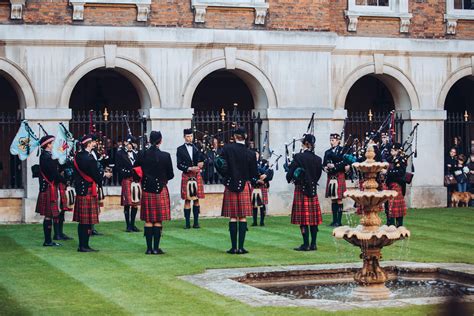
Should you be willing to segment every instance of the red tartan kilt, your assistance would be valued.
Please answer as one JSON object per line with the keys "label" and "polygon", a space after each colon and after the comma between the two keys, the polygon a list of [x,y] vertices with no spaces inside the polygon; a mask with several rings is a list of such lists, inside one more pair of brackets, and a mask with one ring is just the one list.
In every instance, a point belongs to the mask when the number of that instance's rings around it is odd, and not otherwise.
{"label": "red tartan kilt", "polygon": [[242,192],[232,192],[226,187],[224,192],[222,208],[221,216],[226,217],[232,218],[252,216],[251,190],[250,182],[246,182],[245,186]]}
{"label": "red tartan kilt", "polygon": [[140,205],[140,202],[136,203],[132,203],[131,189],[131,185],[133,181],[133,180],[130,176],[130,178],[123,179],[121,183],[122,190],[121,191],[121,206],[130,206],[135,207]]}
{"label": "red tartan kilt", "polygon": [[204,189],[204,185],[202,177],[200,173],[197,173],[197,174],[189,172],[190,173],[183,173],[182,175],[181,188],[181,199],[186,200],[187,194],[186,192],[187,190],[186,186],[189,178],[193,177],[197,178],[196,179],[198,190],[197,195],[198,199],[204,199],[205,197]]}
{"label": "red tartan kilt", "polygon": [[291,223],[299,225],[320,225],[322,222],[322,215],[319,200],[317,195],[313,197],[309,197],[304,194],[302,186],[296,184],[294,194],[291,217]]}
{"label": "red tartan kilt", "polygon": [[73,221],[78,222],[81,224],[99,224],[99,202],[97,196],[92,196],[92,191],[91,187],[90,187],[86,196],[76,195],[76,199],[74,208]]}
{"label": "red tartan kilt", "polygon": [[140,219],[146,222],[156,223],[159,222],[166,221],[171,219],[170,201],[169,192],[166,185],[159,194],[155,193],[151,193],[143,191],[142,194],[141,202]]}
{"label": "red tartan kilt", "polygon": [[60,202],[60,207],[61,211],[73,211],[73,209],[68,207],[66,192],[66,185],[62,183],[60,183],[58,187],[59,188]]}
{"label": "red tartan kilt", "polygon": [[[43,216],[52,218],[59,216],[58,200],[57,193],[57,189],[53,193],[50,189],[49,184],[46,192],[40,192],[38,196],[36,207],[36,212]],[[52,195],[54,194],[54,198]]]}
{"label": "red tartan kilt", "polygon": [[389,183],[389,188],[398,192],[398,195],[391,200],[389,200],[389,215],[388,217],[392,218],[403,217],[407,215],[407,209],[403,194],[402,195],[402,190],[401,186],[397,183]]}
{"label": "red tartan kilt", "polygon": [[[343,195],[346,190],[345,172],[338,172],[335,176],[337,177],[338,187],[337,193],[338,199],[343,199],[344,197],[344,195]],[[331,177],[329,174],[327,177],[326,191],[325,196],[327,199],[330,195],[329,188],[329,183],[331,179]]]}
{"label": "red tartan kilt", "polygon": [[261,188],[262,194],[262,201],[264,205],[267,205],[269,203],[268,200],[268,188],[266,186],[262,186]]}

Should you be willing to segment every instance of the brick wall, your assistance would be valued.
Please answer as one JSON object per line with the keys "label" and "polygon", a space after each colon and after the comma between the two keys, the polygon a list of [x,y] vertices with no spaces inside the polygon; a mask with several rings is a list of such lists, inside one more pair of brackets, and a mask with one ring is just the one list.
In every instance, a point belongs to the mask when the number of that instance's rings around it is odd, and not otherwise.
{"label": "brick wall", "polygon": [[453,36],[445,35],[445,25],[443,18],[445,11],[445,0],[410,0],[410,11],[413,15],[409,34],[399,34],[400,20],[395,18],[378,18],[360,17],[356,32],[348,32],[344,11],[347,7],[347,0],[269,0],[270,7],[264,26],[254,25],[254,11],[250,9],[208,8],[205,24],[194,24],[190,0],[179,0],[152,1],[151,12],[148,22],[136,22],[137,9],[134,5],[116,6],[111,5],[93,6],[86,6],[84,13],[84,21],[72,21],[72,9],[67,0],[28,0],[24,10],[22,21],[13,21],[9,19],[9,3],[2,0],[0,4],[0,24],[60,24],[95,25],[180,27],[243,29],[278,30],[323,31],[332,31],[342,35],[353,36],[372,36],[426,38],[447,38],[470,39],[474,38],[474,21],[458,21],[457,34]]}

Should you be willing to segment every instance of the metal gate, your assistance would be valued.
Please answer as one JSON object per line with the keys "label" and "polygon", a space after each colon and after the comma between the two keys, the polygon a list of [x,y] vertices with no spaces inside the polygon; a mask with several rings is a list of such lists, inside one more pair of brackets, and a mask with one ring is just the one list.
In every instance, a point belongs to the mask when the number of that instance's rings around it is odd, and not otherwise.
{"label": "metal gate", "polygon": [[[346,122],[345,138],[349,137],[349,135],[362,141],[363,141],[365,137],[365,133],[374,130],[378,129],[389,114],[389,112],[373,112],[369,110],[369,112],[349,112]],[[400,113],[395,113],[395,137],[394,142],[398,142],[402,143],[404,141],[403,134],[403,130],[404,120]]]}
{"label": "metal gate", "polygon": [[21,120],[18,118],[16,113],[6,112],[0,112],[0,133],[2,136],[3,140],[0,144],[0,189],[12,189],[23,188],[22,173],[22,164],[18,157],[10,154],[10,146],[19,128]]}
{"label": "metal gate", "polygon": [[471,153],[474,153],[474,121],[472,117],[472,113],[465,112],[461,113],[447,112],[447,119],[445,122],[445,149],[446,153],[454,144],[454,137],[461,137],[461,147],[464,151],[463,154],[468,155]]}

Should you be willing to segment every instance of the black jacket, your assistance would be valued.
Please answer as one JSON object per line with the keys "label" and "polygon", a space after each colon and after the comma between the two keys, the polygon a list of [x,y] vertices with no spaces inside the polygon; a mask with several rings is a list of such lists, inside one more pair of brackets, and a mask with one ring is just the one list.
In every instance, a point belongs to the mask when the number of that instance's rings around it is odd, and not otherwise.
{"label": "black jacket", "polygon": [[[102,187],[102,176],[99,171],[98,164],[94,157],[90,153],[85,150],[77,153],[75,159],[77,165],[82,172],[90,177],[96,183],[98,187]],[[92,183],[90,183],[83,178],[75,167],[75,181],[74,181],[76,193],[78,195],[83,196],[87,195],[89,187],[91,187]]]}
{"label": "black jacket", "polygon": [[304,180],[300,183],[295,183],[303,186],[303,191],[306,196],[312,197],[316,196],[317,192],[317,188],[318,182],[321,176],[322,170],[322,159],[311,151],[307,150],[305,152],[299,153],[295,155],[293,160],[289,167],[289,170],[286,176],[288,183],[294,180],[293,177],[294,173],[297,168],[304,168]]}
{"label": "black jacket", "polygon": [[58,169],[59,167],[58,161],[52,159],[52,154],[50,151],[42,150],[40,157],[40,161],[39,163],[41,172],[39,176],[39,180],[40,192],[45,192],[49,187],[48,183],[42,174],[44,174],[49,182],[53,182],[56,186],[59,182],[66,183],[65,179],[61,176]]}
{"label": "black jacket", "polygon": [[116,163],[115,167],[118,173],[119,180],[120,182],[124,179],[132,177],[132,170],[135,166],[137,162],[138,158],[138,154],[134,152],[132,152],[134,158],[134,162],[132,163],[129,157],[128,152],[124,149],[120,149],[119,151],[118,149],[115,159],[115,163]]}
{"label": "black jacket", "polygon": [[243,144],[235,143],[224,145],[221,156],[227,163],[228,168],[226,176],[223,183],[231,192],[242,192],[247,181],[251,181],[254,185],[257,180],[257,174],[256,153],[250,150]]}
{"label": "black jacket", "polygon": [[344,171],[346,164],[343,159],[343,147],[339,146],[336,146],[336,147],[326,150],[324,155],[323,166],[325,167],[330,163],[334,164],[335,166],[334,168],[328,169],[328,174],[331,175],[335,174],[339,172]]}
{"label": "black jacket", "polygon": [[405,195],[406,191],[406,179],[405,181],[406,173],[406,165],[404,162],[400,161],[402,159],[393,159],[393,157],[390,157],[389,162],[390,164],[387,173],[386,182],[388,186],[392,183],[398,183],[402,188],[402,194]]}
{"label": "black jacket", "polygon": [[200,162],[204,162],[205,158],[203,154],[198,149],[194,144],[192,144],[193,152],[193,157],[192,161],[190,157],[186,147],[188,145],[184,144],[177,148],[177,168],[183,172],[187,172],[188,167],[198,166],[196,165]]}
{"label": "black jacket", "polygon": [[155,146],[151,146],[139,155],[137,165],[141,166],[143,174],[142,185],[144,191],[150,193],[160,193],[163,188],[174,176],[172,162],[170,154],[161,150]]}

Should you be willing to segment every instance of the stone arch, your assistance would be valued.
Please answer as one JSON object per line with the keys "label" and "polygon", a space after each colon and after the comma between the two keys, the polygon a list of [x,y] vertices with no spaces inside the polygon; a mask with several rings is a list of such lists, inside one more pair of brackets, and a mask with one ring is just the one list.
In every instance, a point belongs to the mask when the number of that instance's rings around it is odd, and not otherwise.
{"label": "stone arch", "polygon": [[398,68],[390,65],[384,64],[383,69],[383,74],[375,74],[375,63],[369,63],[360,66],[347,76],[335,100],[335,109],[344,109],[347,96],[351,88],[357,80],[367,75],[374,75],[384,83],[392,94],[396,106],[398,106],[397,110],[406,110],[419,109],[419,99],[415,87],[409,78]]}
{"label": "stone arch", "polygon": [[11,83],[15,90],[18,96],[19,100],[20,109],[31,108],[36,108],[37,98],[34,90],[30,80],[25,72],[19,66],[12,62],[4,58],[0,58],[0,73],[4,73],[7,80]]}
{"label": "stone arch", "polygon": [[438,95],[437,104],[437,109],[442,110],[444,110],[445,102],[449,92],[455,83],[465,77],[474,75],[473,69],[471,65],[469,65],[460,68],[452,73],[443,85]]}
{"label": "stone arch", "polygon": [[[115,70],[126,77],[133,85],[139,94],[142,109],[151,108],[157,108],[161,107],[161,102],[157,86],[149,73],[139,64],[125,57],[117,57],[115,61]],[[86,60],[74,68],[65,80],[65,83],[59,99],[59,106],[66,108],[69,106],[69,101],[74,88],[81,78],[94,69],[105,67],[105,57],[101,56]]]}
{"label": "stone arch", "polygon": [[[241,79],[243,80],[248,87],[254,100],[255,109],[278,108],[276,93],[269,79],[263,72],[263,71],[253,64],[247,61],[237,58],[235,62],[235,69],[227,69],[237,75]],[[181,105],[185,108],[191,108],[192,100],[195,91],[200,82],[208,75],[217,70],[222,70],[226,69],[225,57],[214,59],[209,61],[195,70],[186,83],[182,94],[183,100]]]}

